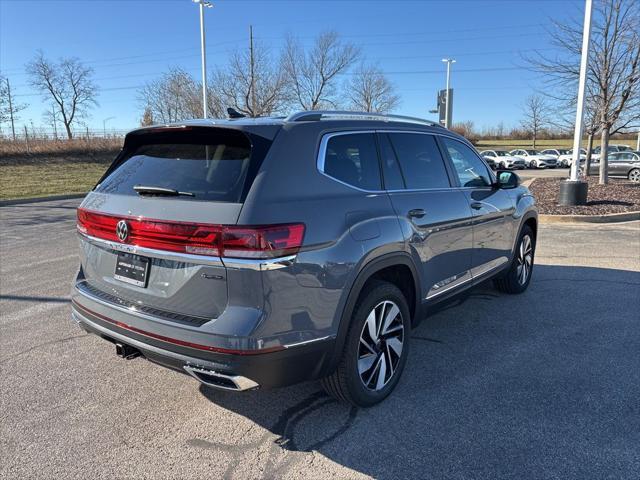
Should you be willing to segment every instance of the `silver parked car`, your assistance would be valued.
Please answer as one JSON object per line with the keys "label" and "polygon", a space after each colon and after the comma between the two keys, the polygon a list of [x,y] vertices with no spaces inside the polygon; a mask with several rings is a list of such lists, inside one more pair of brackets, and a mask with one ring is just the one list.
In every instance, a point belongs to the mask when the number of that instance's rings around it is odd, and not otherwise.
{"label": "silver parked car", "polygon": [[392,392],[403,372],[411,341],[411,330],[435,304],[446,302],[472,286],[491,278],[500,291],[515,294],[525,292],[532,277],[538,221],[534,199],[513,172],[493,173],[467,140],[430,121],[365,113],[313,111],[282,118],[199,120],[135,130],[126,136],[123,149],[77,211],[81,264],[72,291],[72,316],[81,327],[114,344],[117,355],[129,359],[138,356],[188,374],[207,386],[234,391],[287,385],[318,378],[334,397],[361,407],[376,404]]}
{"label": "silver parked car", "polygon": [[[608,153],[608,174],[611,176],[624,177],[634,182],[640,182],[640,151],[625,151],[621,152]],[[600,163],[598,159],[590,163],[589,174],[594,175],[598,173],[600,168]]]}

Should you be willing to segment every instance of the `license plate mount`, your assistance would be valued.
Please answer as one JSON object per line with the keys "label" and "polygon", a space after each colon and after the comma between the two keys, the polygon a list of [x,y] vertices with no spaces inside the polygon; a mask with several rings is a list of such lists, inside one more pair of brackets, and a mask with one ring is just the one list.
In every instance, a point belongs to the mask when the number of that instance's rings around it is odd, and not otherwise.
{"label": "license plate mount", "polygon": [[143,288],[147,288],[148,279],[150,268],[150,260],[149,258],[129,253],[119,252],[117,257],[114,275],[115,279],[123,282]]}

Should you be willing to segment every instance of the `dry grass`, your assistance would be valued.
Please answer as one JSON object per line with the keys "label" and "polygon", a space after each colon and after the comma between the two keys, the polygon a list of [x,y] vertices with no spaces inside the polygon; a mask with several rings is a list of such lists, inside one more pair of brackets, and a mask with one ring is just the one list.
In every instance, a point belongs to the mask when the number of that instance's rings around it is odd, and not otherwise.
{"label": "dry grass", "polygon": [[106,138],[82,138],[70,140],[30,140],[28,150],[26,141],[21,140],[16,142],[4,140],[0,140],[0,165],[39,164],[43,162],[51,163],[80,162],[107,162],[113,159],[122,146],[123,139],[118,137],[110,137]]}
{"label": "dry grass", "polygon": [[0,199],[4,200],[9,199],[78,193],[84,193],[94,186],[107,168],[108,163],[86,162],[74,162],[72,163],[50,163],[15,165],[0,165]]}
{"label": "dry grass", "polygon": [[84,193],[94,186],[119,151],[122,145],[122,138],[81,138],[72,140],[30,140],[29,153],[27,153],[25,142],[0,141],[0,200],[65,194]]}

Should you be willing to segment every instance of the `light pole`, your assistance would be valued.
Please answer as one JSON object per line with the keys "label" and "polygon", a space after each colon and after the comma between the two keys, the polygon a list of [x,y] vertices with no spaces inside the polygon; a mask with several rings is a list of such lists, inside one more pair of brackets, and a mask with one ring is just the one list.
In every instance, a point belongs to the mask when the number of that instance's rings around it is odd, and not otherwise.
{"label": "light pole", "polygon": [[583,30],[582,47],[577,100],[576,118],[574,136],[572,161],[570,179],[561,183],[559,191],[559,205],[581,205],[586,204],[588,193],[588,182],[579,180],[580,156],[580,150],[583,131],[584,103],[585,97],[591,27],[592,5],[592,0],[586,0],[585,7],[585,13]]}
{"label": "light pole", "polygon": [[446,95],[445,118],[445,127],[450,129],[451,125],[451,120],[450,89],[450,71],[452,63],[456,63],[456,59],[450,59],[446,58],[441,61],[447,63],[446,91]]}
{"label": "light pole", "polygon": [[112,116],[113,117],[110,117],[103,119],[103,135],[106,139],[106,124],[108,121],[117,118]]}
{"label": "light pole", "polygon": [[211,2],[204,0],[193,0],[193,2],[199,5],[200,23],[201,53],[202,81],[203,116],[203,118],[207,119],[207,100],[206,55],[205,29],[204,22],[204,8],[210,8],[214,6]]}
{"label": "light pole", "polygon": [[586,0],[584,25],[583,32],[582,52],[578,90],[576,120],[575,125],[573,151],[572,165],[570,179],[572,181],[578,181],[580,158],[580,150],[583,131],[583,122],[584,102],[586,90],[585,86],[587,74],[588,57],[591,27],[592,0]]}

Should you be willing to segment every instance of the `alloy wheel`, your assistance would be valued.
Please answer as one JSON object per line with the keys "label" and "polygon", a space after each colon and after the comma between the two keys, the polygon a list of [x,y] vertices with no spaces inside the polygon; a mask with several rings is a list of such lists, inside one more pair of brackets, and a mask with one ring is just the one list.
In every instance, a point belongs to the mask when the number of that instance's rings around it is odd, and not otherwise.
{"label": "alloy wheel", "polygon": [[520,285],[525,285],[530,275],[533,263],[533,247],[530,235],[525,235],[522,239],[519,248],[517,259],[517,279]]}
{"label": "alloy wheel", "polygon": [[635,182],[640,182],[640,169],[634,169],[630,171],[628,177],[630,181]]}
{"label": "alloy wheel", "polygon": [[368,315],[361,332],[358,353],[358,371],[361,381],[368,390],[378,391],[383,389],[395,374],[402,355],[404,339],[404,327],[402,315],[399,307],[393,301],[387,300],[375,306]]}

